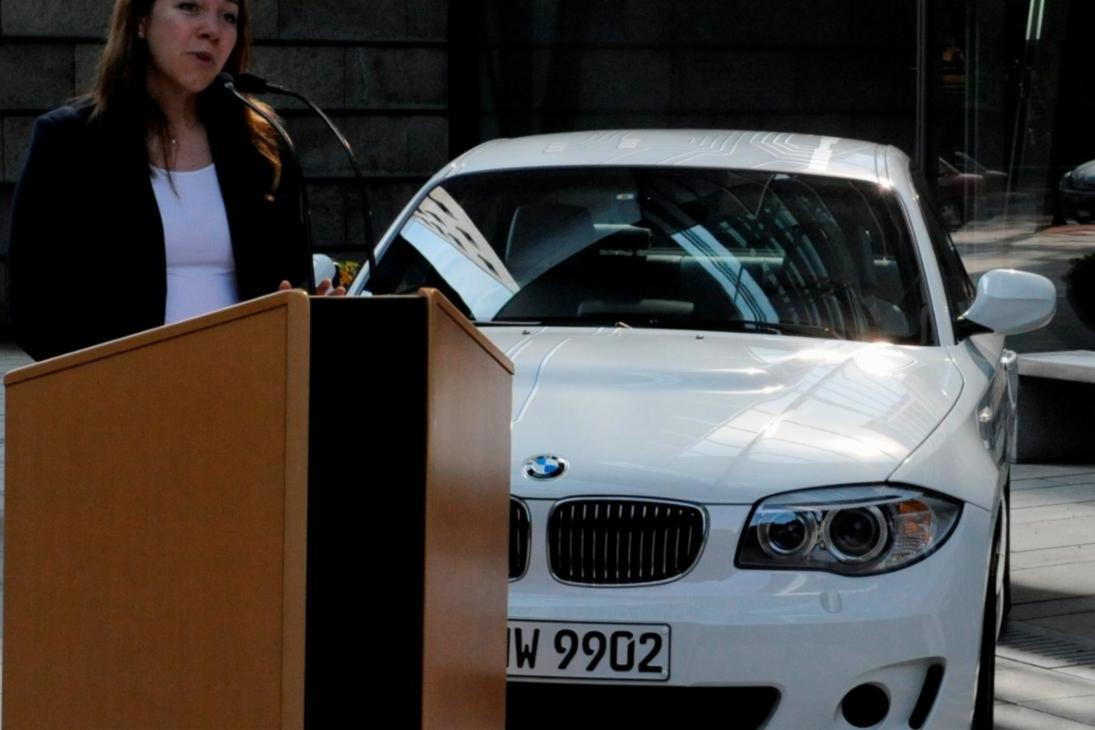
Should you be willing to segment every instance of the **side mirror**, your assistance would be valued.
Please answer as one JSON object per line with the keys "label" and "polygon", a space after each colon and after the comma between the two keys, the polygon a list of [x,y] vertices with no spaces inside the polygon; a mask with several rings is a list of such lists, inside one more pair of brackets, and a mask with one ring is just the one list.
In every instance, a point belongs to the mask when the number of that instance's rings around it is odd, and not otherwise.
{"label": "side mirror", "polygon": [[336,286],[338,282],[338,268],[334,261],[328,256],[324,254],[313,254],[312,259],[314,276],[314,280],[317,284],[324,279],[330,279]]}
{"label": "side mirror", "polygon": [[1044,276],[1027,272],[1008,269],[994,269],[983,274],[977,284],[976,296],[970,308],[961,316],[960,320],[1000,335],[1018,334],[1035,330],[1047,325],[1055,314],[1057,297],[1056,290],[1052,282]]}

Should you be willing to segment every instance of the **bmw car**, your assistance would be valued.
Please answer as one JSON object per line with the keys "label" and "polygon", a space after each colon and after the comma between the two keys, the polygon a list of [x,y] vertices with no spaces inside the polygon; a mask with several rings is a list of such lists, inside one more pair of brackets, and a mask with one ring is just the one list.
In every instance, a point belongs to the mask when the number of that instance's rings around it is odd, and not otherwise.
{"label": "bmw car", "polygon": [[1016,356],[1004,348],[1004,336],[1042,327],[1055,312],[1054,286],[1041,276],[1010,270],[989,270],[974,286],[905,155],[894,147],[831,137],[759,132],[674,130],[567,133],[487,142],[450,163],[420,190],[379,243],[377,270],[359,274],[349,293],[368,296],[439,288],[515,363],[512,420],[507,714],[509,727],[685,727],[694,723],[725,728],[991,728],[995,645],[1007,605],[1009,460],[1015,446]]}

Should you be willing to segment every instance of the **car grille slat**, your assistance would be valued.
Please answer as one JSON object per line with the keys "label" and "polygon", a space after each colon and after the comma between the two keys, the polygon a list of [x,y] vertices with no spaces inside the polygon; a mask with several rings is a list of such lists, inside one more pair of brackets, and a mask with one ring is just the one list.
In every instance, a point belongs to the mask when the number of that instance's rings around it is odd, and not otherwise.
{"label": "car grille slat", "polygon": [[621,520],[621,529],[627,532],[627,568],[625,581],[630,582],[632,575],[632,567],[633,561],[632,548],[634,537],[634,531],[630,529],[630,525],[634,520],[635,504],[631,503],[629,511],[629,515],[626,521]]}
{"label": "car grille slat", "polygon": [[[586,552],[585,547],[588,534],[588,530],[582,530],[579,534],[581,550],[580,552],[579,571],[579,577],[584,580],[585,576],[585,560]],[[582,505],[582,520],[583,524],[586,523],[587,517],[587,505]]]}
{"label": "car grille slat", "polygon": [[661,528],[662,544],[661,565],[662,575],[664,576],[669,574],[668,566],[669,526],[671,522],[670,517],[671,508],[666,508],[664,517],[662,521],[665,525]]}
{"label": "car grille slat", "polygon": [[648,576],[651,581],[658,581],[661,577],[657,574],[655,557],[657,549],[657,508],[651,507],[648,511],[648,515],[649,519],[647,525],[648,541],[647,539],[648,550],[648,554],[644,556],[648,570]]}
{"label": "car grille slat", "polygon": [[651,568],[650,578],[654,581],[658,581],[662,579],[661,575],[657,568],[658,536],[658,523],[659,509],[656,505],[652,510],[652,518],[650,524],[650,547],[649,564]]}
{"label": "car grille slat", "polygon": [[514,580],[523,576],[527,569],[530,554],[531,540],[531,524],[529,512],[525,504],[519,500],[511,498],[510,503],[509,546],[509,579]]}
{"label": "car grille slat", "polygon": [[631,585],[662,582],[676,578],[690,570],[702,549],[705,515],[701,509],[692,505],[653,500],[614,498],[581,498],[562,501],[552,510],[548,523],[550,567],[553,575],[563,582],[587,585]]}
{"label": "car grille slat", "polygon": [[679,520],[673,527],[673,570],[679,570],[681,562],[681,526]]}
{"label": "car grille slat", "polygon": [[593,547],[589,554],[589,572],[593,579],[597,581],[597,538],[598,524],[600,521],[601,505],[593,505],[593,529],[589,531],[592,533]]}
{"label": "car grille slat", "polygon": [[609,508],[606,512],[606,523],[603,531],[604,537],[604,549],[602,557],[604,579],[615,581],[614,577],[610,575],[610,572],[614,572],[619,562],[610,558],[617,554],[614,549],[614,545],[610,542],[612,530],[613,522],[611,518],[611,511]]}
{"label": "car grille slat", "polygon": [[567,522],[567,534],[568,556],[568,560],[573,564],[574,557],[575,553],[574,548],[574,530],[573,528],[577,505],[573,505],[570,510]]}

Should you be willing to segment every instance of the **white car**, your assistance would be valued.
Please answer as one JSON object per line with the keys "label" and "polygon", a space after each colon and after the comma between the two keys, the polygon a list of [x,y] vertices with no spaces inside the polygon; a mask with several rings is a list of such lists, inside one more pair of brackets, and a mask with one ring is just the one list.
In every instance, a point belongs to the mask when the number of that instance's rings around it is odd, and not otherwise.
{"label": "white car", "polygon": [[1055,310],[1054,287],[1043,277],[1009,270],[987,272],[974,289],[947,234],[914,183],[906,156],[893,147],[829,137],[738,131],[618,131],[546,135],[485,143],[451,163],[427,183],[380,242],[376,274],[359,276],[350,294],[412,292],[423,285],[439,288],[488,334],[516,365],[513,396],[508,718],[510,727],[613,727],[920,728],[991,727],[994,648],[1006,603],[1007,501],[1017,384],[1014,354],[1003,348],[1003,336],[1044,326]]}

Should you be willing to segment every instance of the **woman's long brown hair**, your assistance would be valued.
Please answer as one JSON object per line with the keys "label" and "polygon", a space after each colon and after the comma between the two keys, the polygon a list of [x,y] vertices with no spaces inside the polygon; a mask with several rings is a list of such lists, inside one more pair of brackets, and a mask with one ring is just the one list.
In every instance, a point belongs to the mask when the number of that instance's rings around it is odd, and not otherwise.
{"label": "woman's long brown hair", "polygon": [[[163,151],[171,150],[171,136],[163,113],[148,93],[146,82],[149,54],[146,42],[138,36],[139,25],[142,19],[149,17],[155,0],[116,0],[113,8],[108,37],[99,62],[97,77],[92,88],[83,98],[93,103],[92,119],[124,128],[141,128],[145,135],[157,136]],[[226,124],[237,132],[243,132],[257,151],[270,165],[272,174],[271,193],[280,180],[281,164],[276,132],[262,117],[243,105],[234,102],[230,104],[217,104],[217,124]],[[248,70],[251,58],[251,38],[249,0],[238,0],[237,41],[222,70],[235,75]],[[273,115],[273,110],[255,99],[254,101]]]}

